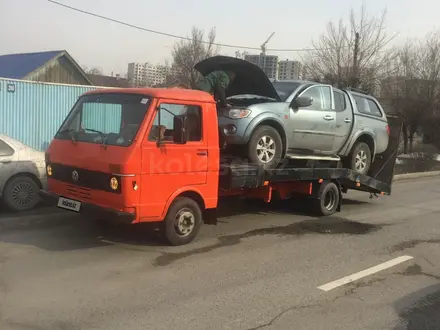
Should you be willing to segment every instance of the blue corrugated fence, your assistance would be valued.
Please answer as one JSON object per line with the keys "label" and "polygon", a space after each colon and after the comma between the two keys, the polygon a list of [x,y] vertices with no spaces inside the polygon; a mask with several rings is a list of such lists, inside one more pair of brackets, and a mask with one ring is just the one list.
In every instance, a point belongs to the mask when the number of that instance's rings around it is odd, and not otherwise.
{"label": "blue corrugated fence", "polygon": [[[80,95],[88,91],[104,87],[54,84],[47,83],[33,82],[0,78],[0,132],[20,141],[38,150],[45,151],[57,130]],[[113,130],[116,120],[106,120],[104,130]],[[113,109],[105,115],[117,119],[118,109]],[[93,114],[99,116],[99,112]],[[93,120],[92,117],[87,120]]]}

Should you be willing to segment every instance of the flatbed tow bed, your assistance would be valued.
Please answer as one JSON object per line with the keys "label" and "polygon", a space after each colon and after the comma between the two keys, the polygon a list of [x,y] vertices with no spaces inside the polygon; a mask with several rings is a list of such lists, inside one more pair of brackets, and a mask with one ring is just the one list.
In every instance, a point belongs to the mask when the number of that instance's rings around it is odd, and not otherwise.
{"label": "flatbed tow bed", "polygon": [[[266,170],[258,166],[246,164],[231,164],[227,162],[220,166],[219,190],[219,197],[236,195],[245,197],[262,199],[268,203],[272,201],[275,193],[277,199],[285,200],[294,197],[307,197],[312,201],[311,211],[323,216],[330,215],[341,210],[342,202],[342,193],[346,193],[349,189],[367,192],[371,193],[370,198],[379,195],[390,195],[391,191],[395,165],[401,129],[401,122],[400,118],[388,115],[388,120],[390,127],[390,140],[387,150],[382,154],[377,156],[369,171],[369,175],[360,174],[350,169],[342,168],[337,164],[334,168],[317,166],[306,168],[296,168],[287,163],[280,168]],[[213,218],[209,217],[206,223],[217,222]]]}

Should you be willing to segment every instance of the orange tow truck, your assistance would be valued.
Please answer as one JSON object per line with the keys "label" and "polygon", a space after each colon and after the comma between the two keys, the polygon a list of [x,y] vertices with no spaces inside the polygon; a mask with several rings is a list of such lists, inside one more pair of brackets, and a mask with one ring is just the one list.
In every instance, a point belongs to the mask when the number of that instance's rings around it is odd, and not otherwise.
{"label": "orange tow truck", "polygon": [[312,201],[312,212],[326,216],[341,210],[342,194],[349,189],[362,190],[374,194],[390,194],[401,124],[399,118],[388,116],[391,132],[388,150],[377,157],[370,170],[369,175],[361,175],[342,167],[315,164],[306,168],[299,168],[289,163],[275,169],[266,169],[250,164],[237,164],[222,160],[220,147],[216,103],[210,94],[194,90],[149,88],[151,89],[108,89],[91,91],[81,96],[65,119],[46,152],[46,167],[49,189],[40,191],[40,196],[47,202],[66,210],[110,220],[121,221],[128,224],[153,223],[158,225],[167,241],[172,245],[187,244],[194,240],[202,224],[217,224],[216,212],[219,199],[225,196],[238,196],[261,199],[269,203],[274,198],[283,199],[307,196]]}

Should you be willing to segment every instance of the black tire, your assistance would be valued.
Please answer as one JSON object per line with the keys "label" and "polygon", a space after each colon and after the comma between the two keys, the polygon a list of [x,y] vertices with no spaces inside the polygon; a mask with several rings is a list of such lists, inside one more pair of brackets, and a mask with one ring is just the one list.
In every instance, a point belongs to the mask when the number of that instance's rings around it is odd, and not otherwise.
{"label": "black tire", "polygon": [[369,147],[366,143],[362,142],[357,142],[352,149],[349,158],[349,168],[361,174],[367,174],[370,168],[371,164],[371,151]]}
{"label": "black tire", "polygon": [[[257,128],[253,133],[248,143],[248,158],[252,164],[263,165],[266,169],[274,168],[280,163],[282,155],[283,148],[282,141],[280,135],[276,129],[270,126],[265,125]],[[268,162],[265,162],[259,158],[259,153],[257,150],[258,146],[262,141],[263,137],[268,141],[273,141],[274,149],[273,155]],[[265,149],[268,150],[273,150],[271,149]],[[265,154],[268,155],[268,153]]]}
{"label": "black tire", "polygon": [[30,210],[36,207],[40,201],[38,193],[40,188],[37,182],[32,178],[28,176],[24,175],[20,175],[10,179],[6,184],[3,193],[3,202],[7,208],[15,212],[26,211]]}
{"label": "black tire", "polygon": [[321,184],[320,190],[318,194],[319,199],[314,199],[312,205],[314,213],[320,216],[328,216],[334,214],[337,210],[339,205],[340,199],[340,192],[338,186],[332,182],[329,182]]}
{"label": "black tire", "polygon": [[[177,197],[170,207],[167,214],[162,227],[162,232],[164,237],[168,243],[174,246],[183,245],[187,244],[193,241],[197,235],[202,225],[202,212],[197,202],[190,198],[184,197]],[[179,220],[192,222],[191,227],[189,223],[181,224],[180,230],[178,224]],[[184,232],[181,228],[185,226],[193,228],[188,232]],[[186,213],[187,220],[180,217],[185,217]],[[186,230],[190,230],[187,227]]]}

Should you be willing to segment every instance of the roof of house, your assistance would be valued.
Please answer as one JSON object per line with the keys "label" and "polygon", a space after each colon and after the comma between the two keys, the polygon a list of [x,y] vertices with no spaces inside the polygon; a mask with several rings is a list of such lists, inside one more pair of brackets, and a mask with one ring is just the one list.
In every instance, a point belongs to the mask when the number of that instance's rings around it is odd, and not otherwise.
{"label": "roof of house", "polygon": [[49,51],[29,53],[12,54],[0,55],[0,77],[14,79],[24,79],[38,69],[50,62],[62,56],[66,56],[68,59],[78,70],[91,85],[92,83],[83,70],[65,50],[59,50],[55,51]]}
{"label": "roof of house", "polygon": [[97,86],[110,87],[117,87],[126,88],[130,87],[130,85],[128,79],[118,77],[101,75],[87,74],[91,81],[92,80],[93,84]]}

